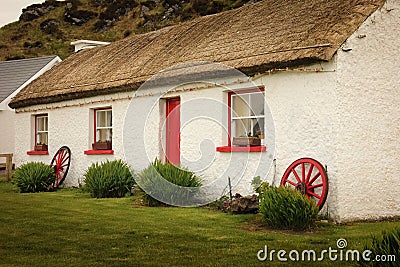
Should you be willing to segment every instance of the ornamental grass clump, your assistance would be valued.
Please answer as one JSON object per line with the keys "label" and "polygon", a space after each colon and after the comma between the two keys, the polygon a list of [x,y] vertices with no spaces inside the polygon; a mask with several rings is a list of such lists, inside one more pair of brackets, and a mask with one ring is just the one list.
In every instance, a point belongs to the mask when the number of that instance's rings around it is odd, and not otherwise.
{"label": "ornamental grass clump", "polygon": [[[202,185],[201,179],[189,170],[177,167],[170,163],[163,163],[157,159],[152,163],[148,167],[138,174],[140,180],[140,184],[143,188],[145,192],[143,198],[144,204],[151,206],[159,206],[166,205],[158,200],[159,199],[166,200],[177,205],[185,205],[186,202],[190,197],[198,192],[198,188]],[[161,182],[157,179],[163,179],[175,185],[186,188],[183,190],[177,189],[167,183]]]}
{"label": "ornamental grass clump", "polygon": [[115,160],[99,163],[95,163],[90,166],[86,171],[84,175],[84,183],[85,181],[84,189],[90,193],[92,197],[99,198],[117,198],[126,196],[129,192],[130,195],[131,190],[135,183],[134,177],[128,165],[124,161],[120,160]]}
{"label": "ornamental grass clump", "polygon": [[40,162],[31,162],[22,165],[16,169],[12,179],[19,189],[21,193],[28,193],[41,192],[48,191],[55,179],[55,174],[54,169],[50,166]]}
{"label": "ornamental grass clump", "polygon": [[[400,266],[400,228],[396,228],[388,232],[383,231],[380,237],[372,236],[372,245],[367,245],[364,247],[364,251],[368,250],[372,252],[367,256],[371,261],[367,261],[361,257],[361,259],[358,263],[358,266],[369,266],[373,267],[384,266]],[[379,258],[379,261],[374,260]]]}
{"label": "ornamental grass clump", "polygon": [[319,210],[314,201],[311,201],[299,191],[295,190],[291,188],[282,186],[278,187],[268,186],[264,186],[260,192],[259,196],[260,200],[259,207],[259,211],[262,215],[265,222],[269,227],[280,229],[285,229],[297,231],[302,231],[313,227],[317,218]]}

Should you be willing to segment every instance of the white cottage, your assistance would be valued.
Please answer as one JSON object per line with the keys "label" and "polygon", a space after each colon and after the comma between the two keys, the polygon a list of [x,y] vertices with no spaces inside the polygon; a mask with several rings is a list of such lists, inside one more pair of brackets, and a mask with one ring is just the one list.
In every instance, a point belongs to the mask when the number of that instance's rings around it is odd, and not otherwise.
{"label": "white cottage", "polygon": [[[73,186],[82,182],[84,170],[93,162],[124,158],[138,171],[157,157],[186,166],[202,175],[211,190],[224,191],[229,176],[232,180],[234,192],[248,193],[251,189],[250,183],[255,175],[277,185],[289,165],[297,159],[307,157],[315,159],[328,168],[329,192],[324,208],[332,217],[339,221],[382,218],[400,215],[400,203],[397,171],[400,160],[400,98],[398,73],[400,66],[400,2],[396,0],[305,0],[266,0],[222,13],[204,17],[149,33],[132,36],[106,46],[76,53],[21,91],[9,105],[17,111],[15,147],[17,164],[32,161],[49,162],[59,147],[66,145],[72,150],[71,168],[65,183]],[[236,146],[233,137],[255,136],[255,146]],[[48,151],[35,151],[35,145],[41,138],[48,141]],[[36,125],[45,117],[48,131],[38,132]],[[300,170],[297,174],[312,180],[311,170]],[[320,185],[315,185],[308,191],[317,192]]]}

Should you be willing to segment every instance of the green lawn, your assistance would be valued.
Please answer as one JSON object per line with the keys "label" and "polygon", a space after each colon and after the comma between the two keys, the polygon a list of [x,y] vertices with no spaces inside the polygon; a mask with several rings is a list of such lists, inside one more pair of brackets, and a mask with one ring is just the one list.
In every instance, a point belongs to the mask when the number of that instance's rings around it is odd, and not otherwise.
{"label": "green lawn", "polygon": [[[322,223],[313,232],[303,233],[296,233],[270,230],[260,227],[260,217],[256,215],[232,215],[201,208],[159,208],[137,207],[132,198],[116,199],[93,199],[78,190],[67,189],[49,193],[23,194],[17,193],[10,183],[0,182],[0,266],[187,266],[289,266],[291,262],[284,264],[276,259],[272,262],[259,262],[256,253],[266,245],[271,249],[284,249],[288,252],[294,248],[300,251],[311,249],[319,252],[330,247],[336,248],[336,239],[345,238],[348,242],[348,249],[361,249],[373,234],[378,234],[383,230],[400,226],[400,222],[360,223],[337,225]],[[325,261],[316,263],[300,262],[296,266],[352,266],[344,262]]]}

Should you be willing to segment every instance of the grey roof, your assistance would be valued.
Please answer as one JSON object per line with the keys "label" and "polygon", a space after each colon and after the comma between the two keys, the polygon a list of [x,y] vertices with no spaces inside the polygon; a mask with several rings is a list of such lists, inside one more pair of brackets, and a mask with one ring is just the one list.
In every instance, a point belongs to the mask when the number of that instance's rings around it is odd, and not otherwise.
{"label": "grey roof", "polygon": [[58,56],[47,56],[43,57],[28,59],[5,61],[0,61],[0,103],[5,100],[5,99],[44,67]]}

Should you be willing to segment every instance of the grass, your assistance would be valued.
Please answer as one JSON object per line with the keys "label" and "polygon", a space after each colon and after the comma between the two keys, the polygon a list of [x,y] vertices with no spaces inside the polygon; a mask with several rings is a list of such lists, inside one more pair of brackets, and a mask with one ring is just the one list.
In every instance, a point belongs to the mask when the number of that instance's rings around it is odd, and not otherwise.
{"label": "grass", "polygon": [[[336,248],[336,239],[347,238],[349,249],[362,249],[366,241],[383,230],[388,230],[400,225],[400,222],[357,223],[342,225],[322,223],[312,232],[302,233],[275,231],[269,230],[261,226],[260,217],[256,215],[232,215],[201,208],[159,208],[137,207],[132,197],[119,199],[94,199],[76,189],[67,189],[49,193],[19,194],[10,183],[0,182],[0,266],[267,266],[281,266],[281,262],[258,262],[256,253],[266,245],[271,249],[299,250],[312,249],[319,252],[329,247]],[[326,261],[313,264],[309,262],[299,262],[298,266],[333,266],[339,264]],[[341,261],[340,266],[352,266]]]}

